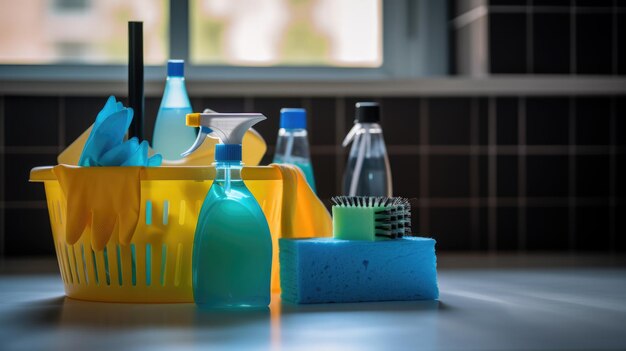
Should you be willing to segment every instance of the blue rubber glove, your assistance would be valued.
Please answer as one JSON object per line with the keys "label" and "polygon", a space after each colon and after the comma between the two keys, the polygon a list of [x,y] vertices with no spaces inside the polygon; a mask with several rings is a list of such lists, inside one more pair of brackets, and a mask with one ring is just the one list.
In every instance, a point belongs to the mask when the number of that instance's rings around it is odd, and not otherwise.
{"label": "blue rubber glove", "polygon": [[125,108],[121,102],[117,102],[112,95],[107,101],[104,107],[98,114],[90,134],[83,149],[78,165],[87,167],[92,166],[161,166],[162,158],[159,153],[148,158],[148,145],[147,141],[139,142],[137,138],[131,138],[130,140],[124,141],[125,136],[133,117],[133,112],[132,108]]}

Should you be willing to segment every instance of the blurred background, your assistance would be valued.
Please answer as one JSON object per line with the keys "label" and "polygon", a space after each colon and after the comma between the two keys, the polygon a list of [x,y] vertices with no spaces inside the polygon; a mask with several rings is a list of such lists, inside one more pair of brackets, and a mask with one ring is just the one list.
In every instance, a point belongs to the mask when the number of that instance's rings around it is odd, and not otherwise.
{"label": "blurred background", "polygon": [[392,168],[394,195],[412,198],[414,232],[437,239],[439,251],[508,252],[589,252],[618,253],[626,250],[626,76],[626,1],[620,0],[220,0],[31,0],[23,2],[0,0],[0,257],[54,255],[43,185],[27,183],[31,167],[56,164],[56,155],[90,125],[110,94],[126,97],[127,20],[143,20],[146,70],[146,136],[150,139],[165,79],[165,63],[168,58],[185,58],[188,89],[195,111],[207,107],[220,112],[261,112],[270,118],[256,128],[270,145],[264,163],[271,162],[281,107],[306,107],[318,195],[325,201],[339,193],[348,150],[339,145],[352,125],[356,101],[376,101],[382,105],[383,126]]}

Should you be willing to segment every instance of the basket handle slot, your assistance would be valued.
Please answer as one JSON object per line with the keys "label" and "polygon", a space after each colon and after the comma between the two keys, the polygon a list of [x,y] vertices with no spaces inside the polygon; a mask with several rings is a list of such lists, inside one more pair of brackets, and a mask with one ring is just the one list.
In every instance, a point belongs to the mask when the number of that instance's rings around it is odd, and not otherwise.
{"label": "basket handle slot", "polygon": [[163,216],[162,221],[163,225],[168,225],[169,218],[169,200],[165,200],[163,206]]}
{"label": "basket handle slot", "polygon": [[65,256],[66,262],[66,266],[68,271],[68,275],[70,283],[73,284],[74,282],[73,272],[72,272],[70,260],[69,255],[68,245],[64,245]]}
{"label": "basket handle slot", "polygon": [[94,276],[96,284],[97,285],[99,286],[100,284],[99,282],[98,267],[95,253],[92,248],[90,249],[91,253],[92,264],[94,271]]}
{"label": "basket handle slot", "polygon": [[150,286],[151,284],[152,263],[152,259],[151,254],[152,256],[152,246],[150,243],[146,244],[145,253],[146,282],[146,286]]}
{"label": "basket handle slot", "polygon": [[176,287],[180,286],[181,279],[182,273],[183,247],[182,243],[179,243],[177,247],[176,261],[175,270],[175,279],[174,284]]}
{"label": "basket handle slot", "polygon": [[152,223],[152,204],[151,200],[147,200],[146,203],[145,221],[146,225],[151,225]]}
{"label": "basket handle slot", "polygon": [[137,263],[136,256],[136,248],[135,244],[131,244],[130,246],[131,252],[131,281],[133,286],[136,286],[136,267]]}
{"label": "basket handle slot", "polygon": [[120,244],[116,245],[117,263],[118,276],[118,280],[119,286],[123,286],[122,264],[121,255],[121,250],[119,245]]}
{"label": "basket handle slot", "polygon": [[111,282],[110,276],[111,276],[109,267],[108,250],[106,246],[105,246],[103,250],[103,256],[104,262],[105,274],[106,282],[107,286],[110,286]]}
{"label": "basket handle slot", "polygon": [[81,253],[82,267],[85,279],[86,286],[87,285],[89,285],[89,279],[88,274],[86,261],[84,248],[84,244],[81,243],[80,247],[81,249]]}
{"label": "basket handle slot", "polygon": [[76,274],[76,280],[78,284],[81,284],[80,276],[80,272],[78,271],[78,267],[75,250],[73,245],[69,247],[72,254],[72,256],[74,271]]}
{"label": "basket handle slot", "polygon": [[160,270],[161,268],[160,275],[160,282],[161,286],[165,286],[166,276],[166,270],[167,250],[167,245],[163,243],[162,247],[161,264]]}

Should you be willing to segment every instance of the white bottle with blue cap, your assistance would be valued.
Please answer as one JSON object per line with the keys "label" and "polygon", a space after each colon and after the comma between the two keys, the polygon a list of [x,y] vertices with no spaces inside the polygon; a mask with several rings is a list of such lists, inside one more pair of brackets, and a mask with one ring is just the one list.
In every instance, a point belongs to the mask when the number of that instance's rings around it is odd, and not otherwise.
{"label": "white bottle with blue cap", "polygon": [[214,181],[205,199],[199,214],[194,239],[192,263],[192,276],[194,300],[198,306],[206,308],[267,308],[270,302],[270,290],[272,255],[272,242],[269,227],[262,209],[241,178],[242,162],[242,139],[247,130],[260,121],[265,120],[265,116],[254,113],[220,113],[210,112],[187,114],[187,126],[202,127],[202,132],[197,141],[185,154],[191,153],[206,140],[206,132],[218,137],[222,143],[215,146],[215,163],[216,173]]}
{"label": "white bottle with blue cap", "polygon": [[281,111],[280,125],[275,154],[273,162],[278,163],[292,164],[298,166],[304,174],[308,183],[313,191],[316,192],[313,168],[311,163],[307,128],[306,110],[301,108],[283,108]]}
{"label": "white bottle with blue cap", "polygon": [[169,60],[167,66],[167,79],[163,96],[156,120],[152,141],[152,146],[155,151],[162,154],[165,159],[172,160],[176,160],[181,158],[181,154],[193,143],[196,138],[196,131],[192,128],[187,127],[185,121],[186,115],[192,112],[192,109],[185,85],[184,70],[184,60]]}

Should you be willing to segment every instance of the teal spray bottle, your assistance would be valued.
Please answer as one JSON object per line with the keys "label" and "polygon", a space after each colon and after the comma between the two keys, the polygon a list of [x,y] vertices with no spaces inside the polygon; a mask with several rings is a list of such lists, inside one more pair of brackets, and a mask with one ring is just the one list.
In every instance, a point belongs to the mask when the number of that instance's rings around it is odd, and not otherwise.
{"label": "teal spray bottle", "polygon": [[215,146],[215,158],[216,176],[201,208],[195,233],[192,262],[192,273],[194,301],[201,307],[212,308],[267,308],[270,302],[270,289],[272,254],[272,243],[268,224],[260,206],[246,186],[241,178],[242,162],[242,139],[247,130],[258,122],[266,119],[264,115],[252,113],[194,113],[187,115],[187,126],[201,127],[201,132],[194,144],[183,156],[192,152],[202,144],[208,133],[218,137],[222,143]]}

